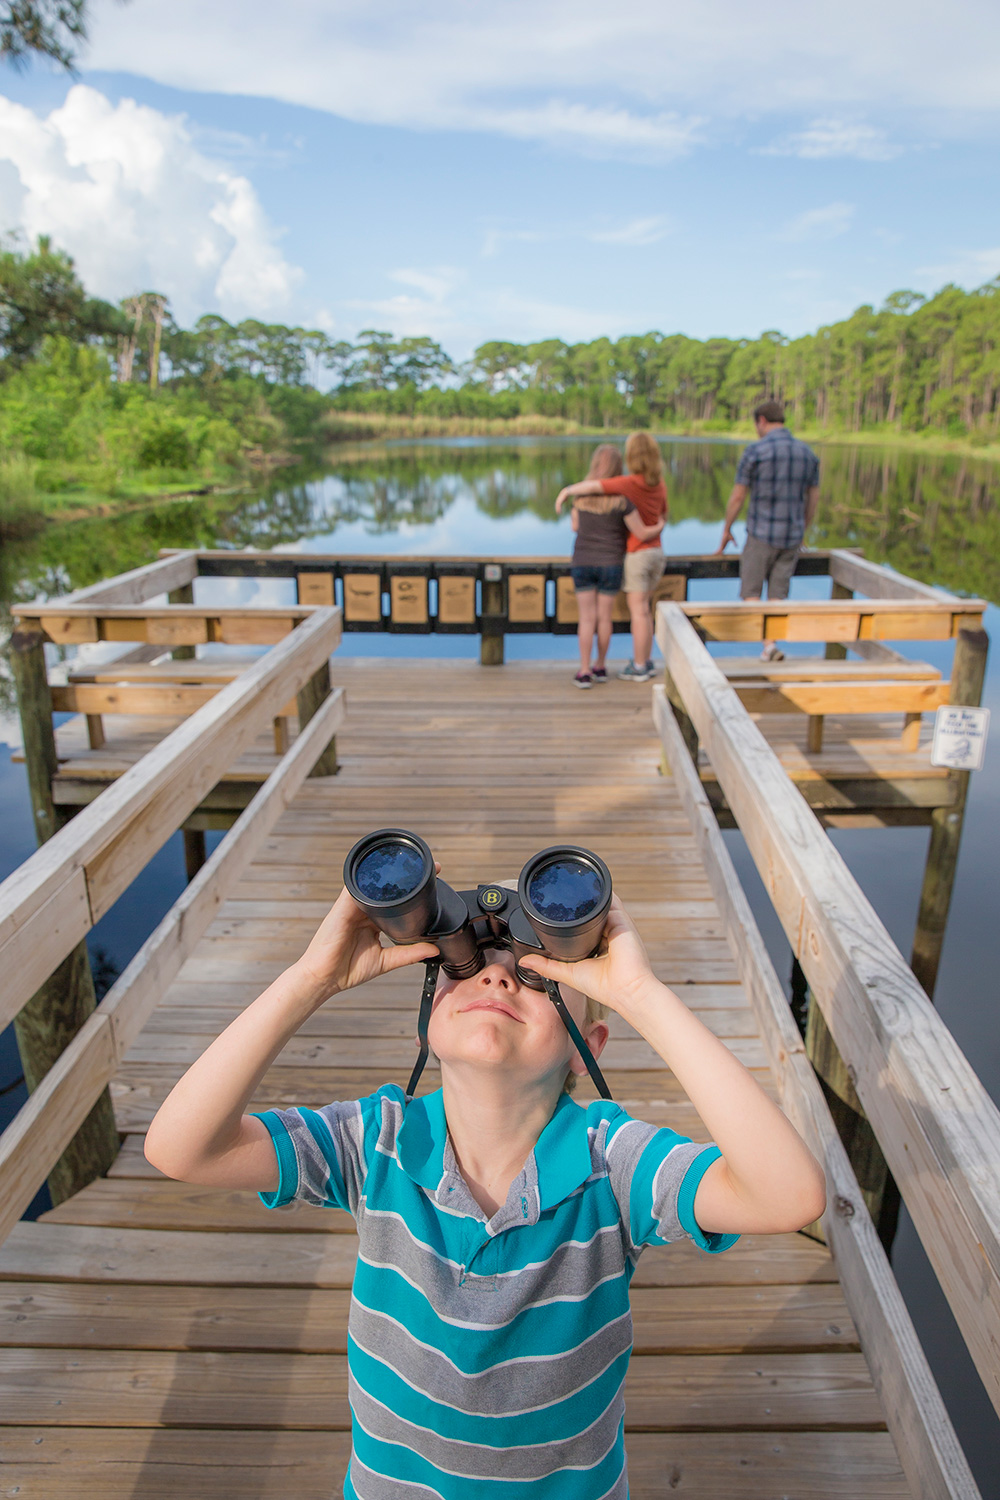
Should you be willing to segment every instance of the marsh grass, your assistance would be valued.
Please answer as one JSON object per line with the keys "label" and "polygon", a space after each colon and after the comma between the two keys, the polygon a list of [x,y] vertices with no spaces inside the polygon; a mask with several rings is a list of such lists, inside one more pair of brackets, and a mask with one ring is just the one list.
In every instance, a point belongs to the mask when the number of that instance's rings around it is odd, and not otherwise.
{"label": "marsh grass", "polygon": [[18,452],[0,456],[0,540],[19,540],[33,535],[45,525],[38,492],[38,462]]}

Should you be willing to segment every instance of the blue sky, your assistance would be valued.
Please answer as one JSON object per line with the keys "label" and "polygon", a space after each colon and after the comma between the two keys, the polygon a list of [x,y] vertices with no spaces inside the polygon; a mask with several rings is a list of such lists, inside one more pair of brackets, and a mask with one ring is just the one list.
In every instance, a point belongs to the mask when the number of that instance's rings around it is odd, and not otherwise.
{"label": "blue sky", "polygon": [[96,0],[90,44],[76,82],[38,63],[22,76],[6,72],[0,102],[0,229],[50,233],[76,256],[88,286],[110,298],[148,287],[168,292],[182,322],[209,310],[320,326],[345,339],[369,326],[433,335],[460,359],[485,338],[587,338],[648,330],[753,336],[767,327],[798,335],[903,286],[929,292],[951,279],[971,288],[1000,273],[996,151],[1000,102],[1000,7],[958,0],[946,15],[914,0],[825,0],[810,9],[779,0],[761,10],[724,0],[680,6],[632,0],[613,8],[592,0],[423,0],[287,0],[279,12],[254,0],[134,0],[126,7]]}

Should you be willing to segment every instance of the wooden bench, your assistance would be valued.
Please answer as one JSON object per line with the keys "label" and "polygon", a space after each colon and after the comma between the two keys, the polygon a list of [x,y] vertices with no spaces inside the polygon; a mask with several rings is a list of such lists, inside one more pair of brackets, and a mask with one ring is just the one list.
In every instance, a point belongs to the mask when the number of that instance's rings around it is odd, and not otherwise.
{"label": "wooden bench", "polygon": [[[70,671],[66,686],[51,686],[53,711],[84,714],[86,720],[90,747],[96,751],[106,744],[102,717],[106,714],[164,717],[187,717],[216,695],[220,688],[236,679],[254,658],[209,663],[195,660],[170,660],[158,662],[113,661],[102,666]],[[275,752],[282,756],[290,744],[289,719],[297,716],[297,704],[293,699],[273,721]]]}
{"label": "wooden bench", "polygon": [[812,754],[822,751],[824,723],[826,715],[901,712],[904,717],[901,744],[907,752],[918,749],[922,714],[949,702],[950,684],[942,680],[940,671],[927,663],[901,660],[890,663],[799,657],[792,660],[765,662],[744,658],[716,658],[716,663],[733,685],[746,710],[755,714],[801,712],[808,715],[807,748]]}

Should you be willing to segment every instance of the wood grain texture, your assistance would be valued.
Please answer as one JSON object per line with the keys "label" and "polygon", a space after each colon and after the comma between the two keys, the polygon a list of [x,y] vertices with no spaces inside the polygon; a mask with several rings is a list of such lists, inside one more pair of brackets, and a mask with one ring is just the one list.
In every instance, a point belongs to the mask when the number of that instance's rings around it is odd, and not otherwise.
{"label": "wood grain texture", "polygon": [[778,915],[856,1087],[992,1401],[1000,1409],[1000,1369],[994,1356],[1000,1337],[1000,1115],[837,852],[784,774],[774,755],[675,604],[658,609],[660,646],[739,822]]}

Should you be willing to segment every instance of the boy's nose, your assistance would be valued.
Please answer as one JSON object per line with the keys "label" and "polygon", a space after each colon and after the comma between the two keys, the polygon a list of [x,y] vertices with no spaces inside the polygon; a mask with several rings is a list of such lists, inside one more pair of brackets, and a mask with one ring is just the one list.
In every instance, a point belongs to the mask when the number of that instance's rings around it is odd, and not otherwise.
{"label": "boy's nose", "polygon": [[502,963],[496,963],[485,966],[476,977],[478,985],[489,987],[494,986],[507,990],[513,990],[514,986],[511,975]]}

